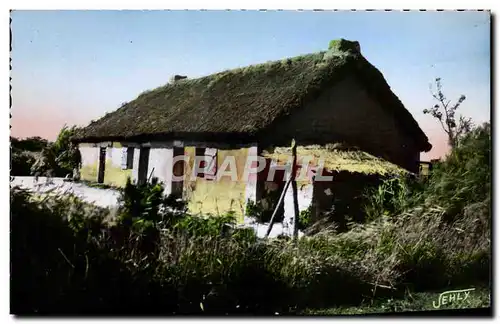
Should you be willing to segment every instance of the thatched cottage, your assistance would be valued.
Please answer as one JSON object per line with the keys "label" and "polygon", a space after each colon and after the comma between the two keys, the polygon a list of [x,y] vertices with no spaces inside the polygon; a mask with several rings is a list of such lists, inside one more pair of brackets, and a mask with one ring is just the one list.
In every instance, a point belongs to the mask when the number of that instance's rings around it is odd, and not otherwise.
{"label": "thatched cottage", "polygon": [[[248,200],[259,201],[267,190],[278,190],[283,182],[275,177],[270,180],[265,176],[279,163],[268,166],[255,177],[248,180],[239,178],[245,171],[249,157],[263,156],[269,159],[279,160],[279,148],[288,147],[294,138],[300,150],[310,147],[322,147],[331,158],[330,172],[353,174],[382,173],[396,168],[418,173],[419,153],[431,149],[428,139],[412,116],[392,91],[381,73],[362,56],[358,42],[340,40],[332,42],[326,51],[230,70],[195,79],[176,77],[169,84],[141,94],[134,100],[85,127],[74,140],[78,143],[82,157],[81,179],[122,186],[128,177],[140,183],[154,176],[164,182],[166,194],[178,194],[189,200],[191,211],[221,213],[231,210],[242,215]],[[210,165],[206,172],[196,175],[194,181],[173,181],[173,175],[192,174],[196,156],[204,156]],[[300,186],[299,199],[301,210],[313,202],[313,180]],[[216,174],[228,165],[222,165],[228,156],[233,159],[238,175],[236,180],[227,175],[217,178]],[[332,147],[335,142],[357,148],[358,153],[343,153],[344,149]],[[177,156],[192,157],[189,163],[172,163]],[[285,198],[284,214],[288,213],[291,202]]]}

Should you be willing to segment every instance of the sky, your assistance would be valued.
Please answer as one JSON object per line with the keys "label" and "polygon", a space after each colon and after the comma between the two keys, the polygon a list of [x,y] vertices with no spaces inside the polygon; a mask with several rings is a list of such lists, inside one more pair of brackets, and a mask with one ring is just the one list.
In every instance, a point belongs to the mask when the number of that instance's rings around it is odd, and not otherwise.
{"label": "sky", "polygon": [[142,92],[166,84],[171,76],[179,74],[193,78],[229,69],[328,49],[329,40],[342,38],[359,41],[362,54],[381,71],[388,83],[428,136],[433,147],[431,151],[420,156],[423,161],[442,156],[448,151],[445,135],[438,121],[421,111],[435,105],[429,87],[436,77],[441,77],[445,95],[454,102],[463,93],[467,98],[460,108],[461,113],[478,123],[490,120],[490,16],[488,12],[467,11],[427,12],[297,11],[13,11],[11,28],[12,36],[12,80],[11,135],[17,137],[40,136],[53,141],[63,125],[85,125],[135,98]]}

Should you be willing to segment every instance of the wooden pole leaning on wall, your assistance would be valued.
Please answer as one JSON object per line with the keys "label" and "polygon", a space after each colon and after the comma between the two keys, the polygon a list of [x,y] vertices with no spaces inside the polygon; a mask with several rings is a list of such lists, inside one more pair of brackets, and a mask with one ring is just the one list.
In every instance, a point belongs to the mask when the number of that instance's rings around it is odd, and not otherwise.
{"label": "wooden pole leaning on wall", "polygon": [[293,203],[294,207],[293,228],[293,238],[295,241],[298,237],[299,210],[298,201],[298,194],[296,178],[297,164],[297,150],[295,141],[293,141],[292,144],[292,156],[293,156],[291,181],[292,183]]}
{"label": "wooden pole leaning on wall", "polygon": [[[286,183],[271,217],[265,237],[266,238],[268,237],[272,229],[275,217],[282,204],[287,190],[290,184],[290,183],[295,182],[295,171],[294,173],[296,162],[296,145],[295,140],[292,140],[292,144],[291,146],[292,150],[292,154],[294,155],[292,166],[292,171]],[[294,194],[294,205],[295,207],[296,195],[296,191]],[[295,224],[294,226],[294,236],[295,234]],[[298,209],[298,202],[297,204],[297,211]],[[296,189],[296,183],[295,185],[295,191]]]}

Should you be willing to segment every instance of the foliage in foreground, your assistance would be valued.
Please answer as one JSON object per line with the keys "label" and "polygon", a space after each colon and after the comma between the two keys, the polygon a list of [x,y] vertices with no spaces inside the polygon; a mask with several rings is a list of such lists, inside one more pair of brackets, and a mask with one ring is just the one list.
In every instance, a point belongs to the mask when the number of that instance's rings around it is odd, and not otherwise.
{"label": "foliage in foreground", "polygon": [[49,143],[47,140],[37,136],[33,137],[30,137],[23,139],[16,138],[11,136],[10,139],[12,152],[19,152],[23,151],[36,152],[40,152],[41,150],[49,145]]}
{"label": "foliage in foreground", "polygon": [[76,126],[69,127],[65,125],[60,131],[57,138],[53,143],[38,137],[34,137],[21,140],[11,137],[11,175],[16,176],[27,176],[31,175],[65,177],[73,172],[73,169],[78,168],[81,162],[81,157],[78,148],[70,140],[77,130]]}
{"label": "foliage in foreground", "polygon": [[31,167],[35,162],[42,149],[49,145],[48,141],[39,137],[31,137],[24,139],[20,139],[10,136],[11,150],[11,163],[10,165],[11,175],[18,176],[23,176],[30,175]]}
{"label": "foliage in foreground", "polygon": [[329,308],[325,309],[307,309],[301,314],[306,315],[350,315],[373,314],[378,314],[402,312],[421,311],[431,311],[453,309],[478,308],[486,308],[491,307],[491,290],[486,287],[477,287],[466,300],[457,300],[446,305],[441,305],[437,310],[432,304],[437,301],[441,292],[427,293],[413,293],[407,292],[404,298],[398,299],[391,298],[371,301],[357,306]]}
{"label": "foliage in foreground", "polygon": [[352,225],[348,232],[334,233],[325,230],[311,237],[304,237],[295,242],[284,239],[259,241],[251,230],[235,228],[232,216],[206,218],[187,215],[184,203],[172,197],[163,198],[163,186],[155,181],[142,187],[128,183],[123,192],[121,207],[115,220],[109,223],[104,221],[109,211],[88,205],[73,197],[48,197],[41,200],[18,188],[11,189],[11,312],[16,313],[61,313],[240,314],[286,314],[308,309],[328,308],[343,305],[356,305],[376,297],[395,298],[407,292],[457,289],[489,284],[491,223],[490,202],[490,144],[489,125],[472,131],[418,190],[414,190],[411,201],[379,215],[366,224]]}

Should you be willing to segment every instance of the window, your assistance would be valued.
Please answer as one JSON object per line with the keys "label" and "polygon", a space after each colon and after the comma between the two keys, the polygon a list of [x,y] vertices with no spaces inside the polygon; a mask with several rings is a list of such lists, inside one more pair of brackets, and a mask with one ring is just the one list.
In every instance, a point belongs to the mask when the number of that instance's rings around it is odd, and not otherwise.
{"label": "window", "polygon": [[134,151],[136,150],[132,147],[128,147],[127,150],[127,169],[133,169]]}
{"label": "window", "polygon": [[209,180],[211,180],[215,179],[216,174],[217,170],[217,149],[213,148],[207,148],[205,151],[205,158],[208,164],[207,169],[205,173],[205,178]]}
{"label": "window", "polygon": [[133,147],[125,147],[123,148],[122,149],[122,170],[131,169],[133,169],[134,149]]}
{"label": "window", "polygon": [[204,172],[205,162],[206,162],[203,158],[205,155],[205,148],[201,148],[197,147],[195,149],[195,164],[196,173],[197,177],[204,178]]}
{"label": "window", "polygon": [[97,182],[99,183],[103,183],[104,181],[105,171],[106,151],[106,147],[100,147],[99,150],[99,158],[98,175]]}
{"label": "window", "polygon": [[206,178],[204,179],[210,180],[215,179],[216,174],[217,162],[217,149],[209,148],[195,148],[195,163],[198,164],[194,166],[196,169],[196,175],[201,178]]}

